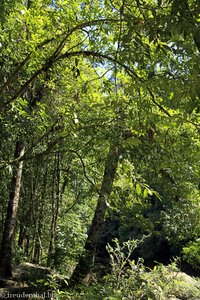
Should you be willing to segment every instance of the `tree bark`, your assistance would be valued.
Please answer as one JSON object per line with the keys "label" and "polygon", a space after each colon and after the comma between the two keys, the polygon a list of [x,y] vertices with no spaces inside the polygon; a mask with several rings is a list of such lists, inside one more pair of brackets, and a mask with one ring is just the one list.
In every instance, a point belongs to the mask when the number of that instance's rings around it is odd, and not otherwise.
{"label": "tree bark", "polygon": [[119,157],[119,148],[117,143],[111,145],[109,151],[107,159],[105,166],[102,184],[95,212],[91,226],[89,230],[87,239],[85,245],[85,252],[80,259],[71,277],[69,284],[72,286],[80,282],[89,276],[90,276],[95,260],[97,244],[101,231],[106,211],[107,207],[107,201],[112,191],[112,187],[118,163]]}
{"label": "tree bark", "polygon": [[[15,227],[19,200],[21,184],[23,161],[20,161],[16,169],[13,173],[13,175],[11,185],[10,195],[8,204],[7,213],[5,220],[1,246],[0,253],[0,265],[2,272],[2,276],[8,277],[12,276],[12,264],[11,266],[12,258],[12,246],[13,238]],[[15,154],[15,158],[19,158],[23,156],[24,154],[25,148],[22,142],[17,140],[16,145]]]}
{"label": "tree bark", "polygon": [[60,154],[58,151],[55,155],[55,162],[53,178],[52,189],[52,212],[51,229],[51,233],[49,247],[48,252],[47,265],[49,268],[52,264],[52,261],[54,261],[54,259],[52,259],[52,255],[54,255],[55,250],[55,246],[56,234],[58,217],[59,213],[60,201]]}
{"label": "tree bark", "polygon": [[34,254],[33,258],[36,264],[40,264],[40,260],[42,256],[42,233],[44,217],[44,213],[45,201],[47,185],[48,169],[48,165],[47,165],[45,170],[44,179],[43,183],[41,196],[40,201],[40,205],[38,214],[39,214],[36,226],[37,232],[34,248]]}

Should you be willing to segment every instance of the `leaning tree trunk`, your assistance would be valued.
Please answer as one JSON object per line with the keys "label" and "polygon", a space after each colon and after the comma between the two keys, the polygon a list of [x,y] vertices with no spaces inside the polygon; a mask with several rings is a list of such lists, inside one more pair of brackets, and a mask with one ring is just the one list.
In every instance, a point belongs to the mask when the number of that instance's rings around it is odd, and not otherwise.
{"label": "leaning tree trunk", "polygon": [[[2,271],[2,275],[6,277],[8,277],[12,276],[12,263],[11,265],[12,257],[12,245],[14,232],[15,228],[17,213],[19,200],[21,184],[22,171],[23,165],[23,161],[20,161],[13,174],[9,199],[6,218],[5,219],[4,228],[0,252],[0,266]],[[24,154],[25,148],[22,142],[21,141],[17,141],[16,145],[15,154],[15,158],[21,158]]]}
{"label": "leaning tree trunk", "polygon": [[116,172],[118,162],[119,158],[119,149],[118,144],[111,144],[110,148],[105,166],[101,189],[100,191],[98,200],[93,220],[91,226],[89,230],[87,239],[85,245],[85,251],[84,255],[80,258],[79,262],[74,271],[70,280],[69,284],[73,286],[89,276],[92,270],[95,260],[97,245],[100,235],[107,207],[107,201],[111,193],[114,179]]}

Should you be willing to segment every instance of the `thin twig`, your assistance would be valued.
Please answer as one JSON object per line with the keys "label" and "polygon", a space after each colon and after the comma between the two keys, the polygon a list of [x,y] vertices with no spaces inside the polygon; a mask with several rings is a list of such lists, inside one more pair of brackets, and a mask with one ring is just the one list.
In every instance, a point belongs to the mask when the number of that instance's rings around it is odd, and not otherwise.
{"label": "thin twig", "polygon": [[81,156],[77,151],[73,150],[69,150],[70,152],[75,153],[77,157],[78,157],[81,162],[83,170],[83,173],[85,177],[92,186],[95,186],[95,184],[88,176],[86,172],[86,169],[85,164]]}
{"label": "thin twig", "polygon": [[161,105],[157,102],[153,93],[149,87],[147,87],[147,91],[148,90],[151,97],[153,103],[164,113],[168,116],[171,117],[171,114]]}

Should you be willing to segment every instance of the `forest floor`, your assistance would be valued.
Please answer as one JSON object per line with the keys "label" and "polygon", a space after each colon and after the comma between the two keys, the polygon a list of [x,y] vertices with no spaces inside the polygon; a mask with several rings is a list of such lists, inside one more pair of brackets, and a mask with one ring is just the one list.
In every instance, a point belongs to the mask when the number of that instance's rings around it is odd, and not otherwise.
{"label": "forest floor", "polygon": [[[10,300],[19,299],[39,300],[44,299],[59,299],[49,286],[44,283],[47,283],[49,277],[47,276],[51,274],[51,269],[29,263],[24,263],[18,266],[14,266],[13,271],[13,275],[11,279],[6,279],[0,278],[0,299],[12,299]],[[166,299],[167,300],[200,300],[200,279],[190,276],[183,272],[174,272],[175,283],[174,287],[175,291],[174,296]],[[84,299],[93,300],[83,296],[80,298],[79,295],[77,299]],[[197,291],[196,295],[194,298],[192,291]],[[103,300],[98,297],[94,299]],[[75,298],[71,298],[72,300],[76,300],[76,295]]]}
{"label": "forest floor", "polygon": [[[50,269],[40,266],[29,263],[24,263],[13,267],[13,274],[12,278],[6,279],[0,277],[0,299],[12,299],[10,300],[19,299],[27,299],[31,300],[42,299],[54,299],[53,292],[49,290],[47,286],[45,288],[45,282],[48,278],[48,276],[51,272]],[[37,285],[37,281],[39,281],[38,283]],[[43,283],[43,285],[40,284]]]}

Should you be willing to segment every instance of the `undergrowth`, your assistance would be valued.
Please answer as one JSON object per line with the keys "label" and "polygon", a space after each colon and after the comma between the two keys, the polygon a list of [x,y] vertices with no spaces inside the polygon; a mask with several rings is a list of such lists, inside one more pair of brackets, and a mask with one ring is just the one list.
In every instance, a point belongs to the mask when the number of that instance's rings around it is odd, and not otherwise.
{"label": "undergrowth", "polygon": [[118,240],[114,240],[114,247],[108,245],[107,250],[110,256],[110,261],[112,268],[111,273],[106,275],[101,281],[86,285],[79,285],[76,290],[72,291],[59,289],[59,285],[56,285],[52,278],[48,283],[55,290],[55,299],[62,300],[66,299],[73,300],[85,299],[92,300],[164,300],[175,299],[177,298],[183,300],[196,300],[200,299],[200,282],[188,276],[192,280],[187,280],[187,278],[181,277],[181,273],[177,266],[179,261],[177,259],[169,265],[165,266],[161,264],[156,265],[153,269],[147,269],[144,265],[143,259],[140,258],[136,261],[131,259],[131,255],[133,251],[138,245],[138,241],[129,241],[120,245]]}

